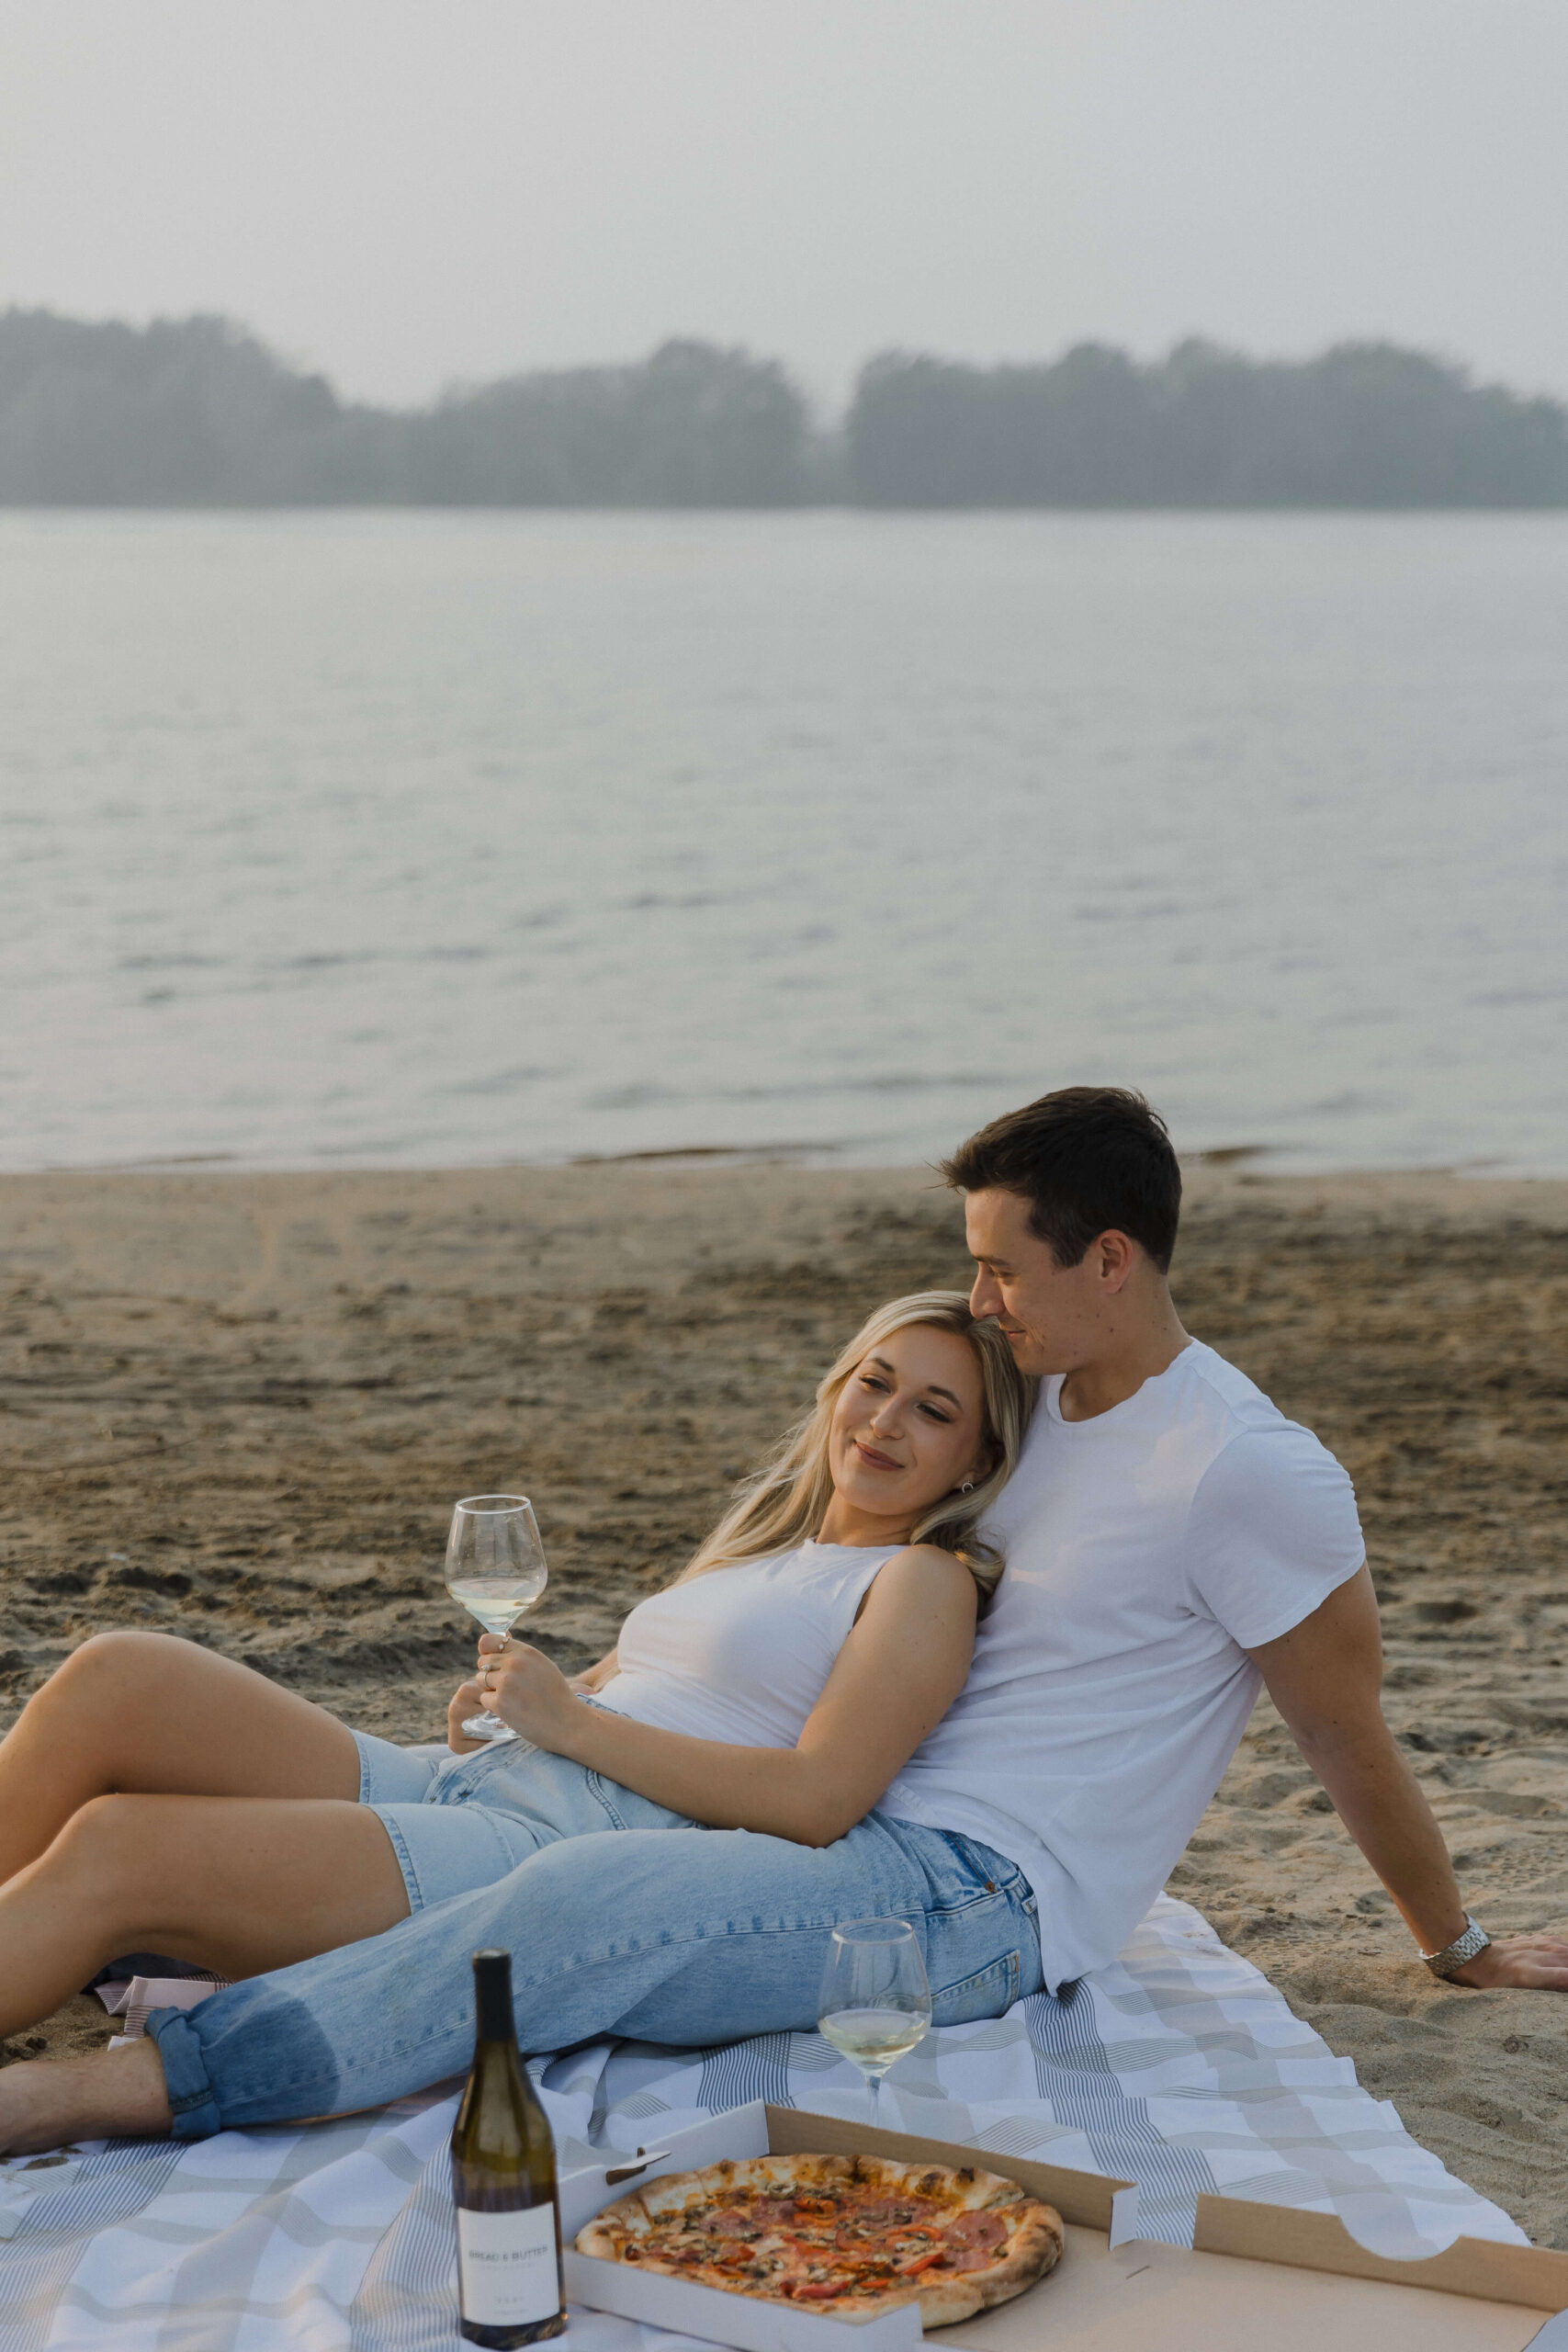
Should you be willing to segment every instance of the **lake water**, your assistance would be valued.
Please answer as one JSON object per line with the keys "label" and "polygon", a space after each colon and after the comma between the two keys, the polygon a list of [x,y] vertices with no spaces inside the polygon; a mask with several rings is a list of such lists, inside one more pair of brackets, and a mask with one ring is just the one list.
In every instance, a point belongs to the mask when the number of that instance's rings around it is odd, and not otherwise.
{"label": "lake water", "polygon": [[100,1166],[214,1154],[254,1165],[439,1165],[728,1146],[911,1162],[1047,1086],[1108,1078],[1145,1087],[1186,1149],[1263,1146],[1280,1168],[1466,1164],[1567,1171],[1568,517],[12,514],[0,516],[0,1164]]}

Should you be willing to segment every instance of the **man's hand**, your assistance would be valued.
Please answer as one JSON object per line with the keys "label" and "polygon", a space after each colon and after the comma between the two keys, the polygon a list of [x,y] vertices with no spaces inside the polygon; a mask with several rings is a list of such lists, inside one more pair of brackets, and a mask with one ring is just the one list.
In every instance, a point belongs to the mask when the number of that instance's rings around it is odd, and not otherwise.
{"label": "man's hand", "polygon": [[1568,1942],[1550,1935],[1531,1934],[1496,1939],[1450,1981],[1465,1986],[1484,1989],[1521,1988],[1568,1991]]}

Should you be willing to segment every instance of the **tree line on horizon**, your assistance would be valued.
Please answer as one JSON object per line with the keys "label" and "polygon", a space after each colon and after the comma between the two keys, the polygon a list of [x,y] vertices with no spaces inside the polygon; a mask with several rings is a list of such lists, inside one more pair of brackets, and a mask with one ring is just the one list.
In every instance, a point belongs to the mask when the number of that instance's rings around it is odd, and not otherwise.
{"label": "tree line on horizon", "polygon": [[0,505],[174,506],[411,505],[533,507],[771,508],[834,503],[889,508],[1517,508],[1568,505],[1568,407],[1474,381],[1464,368],[1389,343],[1346,344],[1307,361],[1258,361],[1196,339],[1147,364],[1104,345],[1082,344],[1055,361],[986,367],[895,352],[866,363],[841,428],[824,431],[782,363],[697,340],[671,340],[640,363],[523,373],[405,411],[343,401],[324,377],[291,368],[246,331],[210,315],[134,327],[15,309],[0,314]]}

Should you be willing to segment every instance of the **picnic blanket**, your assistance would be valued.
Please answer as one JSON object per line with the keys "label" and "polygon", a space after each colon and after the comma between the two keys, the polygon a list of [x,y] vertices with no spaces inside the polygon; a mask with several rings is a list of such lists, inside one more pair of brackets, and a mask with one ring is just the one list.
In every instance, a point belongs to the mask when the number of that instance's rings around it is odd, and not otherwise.
{"label": "picnic blanket", "polygon": [[[1031,1996],[1002,2018],[934,2031],[888,2078],[889,2121],[908,2132],[1138,2182],[1137,2236],[1189,2244],[1198,2194],[1205,2190],[1337,2213],[1361,2243],[1388,2256],[1419,2257],[1466,2235],[1525,2243],[1522,2231],[1409,2137],[1392,2105],[1373,2099],[1254,1967],[1224,1947],[1190,1906],[1162,1896],[1117,1962],[1055,1997]],[[0,2346],[19,2352],[454,2352],[458,2346],[447,2149],[457,2092],[450,2087],[322,2126],[226,2132],[196,2144],[106,2143],[39,2170],[0,2165]],[[853,2118],[866,2114],[861,2077],[818,2034],[784,2032],[695,2052],[627,2042],[599,2044],[532,2063],[566,2169],[602,2146],[629,2152],[751,2098]],[[601,2314],[573,2313],[575,2352],[675,2352],[687,2340]]]}

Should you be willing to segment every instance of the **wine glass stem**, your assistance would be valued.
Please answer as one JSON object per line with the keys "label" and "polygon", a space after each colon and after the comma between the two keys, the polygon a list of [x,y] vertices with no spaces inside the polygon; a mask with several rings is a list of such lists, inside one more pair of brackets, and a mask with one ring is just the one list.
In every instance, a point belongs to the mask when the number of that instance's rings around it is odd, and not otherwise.
{"label": "wine glass stem", "polygon": [[870,2120],[873,2127],[880,2129],[883,2123],[882,2098],[882,2089],[883,2076],[880,2071],[869,2075],[870,2096]]}

